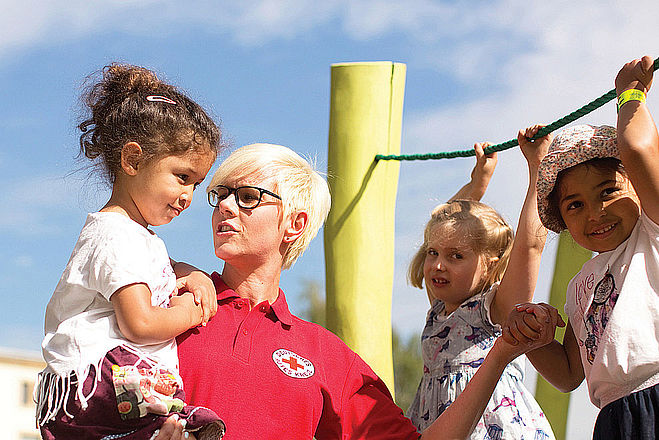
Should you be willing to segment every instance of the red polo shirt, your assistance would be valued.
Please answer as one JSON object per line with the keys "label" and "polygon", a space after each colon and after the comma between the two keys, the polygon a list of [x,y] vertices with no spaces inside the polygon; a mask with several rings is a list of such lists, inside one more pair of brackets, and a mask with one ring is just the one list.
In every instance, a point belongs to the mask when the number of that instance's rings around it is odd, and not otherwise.
{"label": "red polo shirt", "polygon": [[227,425],[225,440],[250,439],[365,439],[417,439],[419,435],[411,423],[394,403],[386,386],[363,360],[332,333],[318,325],[301,320],[290,313],[282,290],[272,306],[266,301],[250,309],[248,300],[239,298],[235,292],[226,286],[216,272],[212,276],[217,290],[218,310],[207,326],[189,330],[178,338],[180,369],[188,404],[210,407],[217,412]]}

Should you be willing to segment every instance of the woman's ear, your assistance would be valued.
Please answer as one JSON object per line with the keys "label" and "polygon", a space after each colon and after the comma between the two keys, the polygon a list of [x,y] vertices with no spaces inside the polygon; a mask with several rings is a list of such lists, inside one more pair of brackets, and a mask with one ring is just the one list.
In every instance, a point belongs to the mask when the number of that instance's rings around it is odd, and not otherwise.
{"label": "woman's ear", "polygon": [[303,233],[307,226],[308,220],[308,215],[305,211],[300,211],[293,214],[291,220],[289,227],[284,231],[284,235],[283,240],[286,243],[291,243],[298,239],[301,234]]}
{"label": "woman's ear", "polygon": [[133,175],[137,174],[138,166],[142,157],[143,153],[141,146],[135,142],[128,142],[122,147],[121,154],[121,167],[124,172],[129,175]]}

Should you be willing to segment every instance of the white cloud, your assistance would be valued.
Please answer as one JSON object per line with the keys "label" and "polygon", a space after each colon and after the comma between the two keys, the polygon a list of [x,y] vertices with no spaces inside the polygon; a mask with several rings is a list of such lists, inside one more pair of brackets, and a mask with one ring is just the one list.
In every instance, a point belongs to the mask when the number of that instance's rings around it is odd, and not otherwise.
{"label": "white cloud", "polygon": [[111,24],[112,18],[117,16],[121,12],[135,7],[137,2],[131,1],[108,1],[101,4],[87,1],[75,0],[63,2],[54,0],[30,0],[20,1],[4,0],[1,4],[3,13],[0,17],[0,56],[5,55],[17,50],[29,48],[44,43],[50,44],[78,37],[88,32],[95,31]]}
{"label": "white cloud", "polygon": [[335,16],[342,1],[317,2],[310,0],[269,0],[234,2],[201,1],[193,4],[171,0],[161,1],[116,0],[100,2],[90,2],[82,0],[62,1],[29,0],[20,2],[5,0],[1,2],[3,13],[0,17],[0,56],[6,56],[14,52],[45,44],[49,45],[108,31],[120,31],[139,35],[146,34],[165,35],[186,26],[201,26],[206,30],[229,34],[237,42],[248,45],[259,44],[269,40],[294,37],[321,23],[327,22]]}
{"label": "white cloud", "polygon": [[573,62],[582,65],[588,60],[590,67],[615,66],[630,56],[615,55],[620,51],[638,54],[641,48],[652,49],[657,27],[653,21],[659,11],[659,5],[650,0],[635,2],[635,8],[627,8],[615,1],[554,2],[511,0],[481,3],[477,6],[461,3],[415,0],[404,2],[385,0],[330,0],[319,2],[312,0],[258,0],[238,2],[197,1],[191,4],[172,0],[87,2],[83,0],[61,1],[28,0],[20,2],[3,0],[0,21],[0,56],[41,44],[53,44],[110,30],[141,34],[166,34],[186,26],[199,26],[208,31],[226,34],[241,44],[254,45],[310,34],[315,28],[336,24],[336,28],[357,41],[394,34],[410,44],[410,59],[468,80],[489,78],[506,79],[505,73],[515,69],[491,69],[495,66],[515,65],[528,49],[554,55],[553,59],[535,57],[542,62],[540,73],[568,69]]}

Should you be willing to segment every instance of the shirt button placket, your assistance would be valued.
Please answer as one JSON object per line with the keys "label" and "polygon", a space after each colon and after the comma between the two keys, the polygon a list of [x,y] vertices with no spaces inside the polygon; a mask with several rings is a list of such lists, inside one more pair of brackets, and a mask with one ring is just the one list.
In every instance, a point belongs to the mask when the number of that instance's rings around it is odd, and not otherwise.
{"label": "shirt button placket", "polygon": [[251,337],[249,329],[247,328],[249,319],[249,308],[245,299],[239,298],[234,301],[234,306],[237,311],[237,319],[242,322],[238,327],[233,349],[233,355],[241,359],[245,362],[249,362],[250,352],[250,341]]}

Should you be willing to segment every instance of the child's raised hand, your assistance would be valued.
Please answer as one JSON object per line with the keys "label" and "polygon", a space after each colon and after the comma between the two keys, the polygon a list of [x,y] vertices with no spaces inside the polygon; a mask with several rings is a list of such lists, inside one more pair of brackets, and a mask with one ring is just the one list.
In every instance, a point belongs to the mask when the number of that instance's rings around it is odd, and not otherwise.
{"label": "child's raised hand", "polygon": [[496,152],[485,154],[483,149],[491,144],[488,142],[484,142],[474,144],[476,163],[471,172],[471,180],[466,184],[453,196],[448,201],[461,199],[464,200],[472,200],[479,201],[484,195],[496,167],[497,161],[497,156]]}
{"label": "child's raised hand", "polygon": [[204,327],[217,311],[217,297],[214,284],[210,277],[202,271],[197,270],[177,279],[177,287],[179,294],[189,292],[193,295],[195,304],[201,306],[202,312],[202,318],[201,325]]}
{"label": "child's raised hand", "polygon": [[643,58],[634,60],[625,64],[619,72],[615,80],[616,92],[618,95],[625,90],[635,88],[646,93],[649,91],[652,83],[653,75],[653,59],[649,56],[644,56]]}
{"label": "child's raised hand", "polygon": [[523,345],[529,347],[538,348],[547,344],[553,340],[556,327],[564,327],[565,323],[558,312],[553,306],[543,303],[527,303],[517,305],[510,313],[506,322],[503,327],[502,335],[504,340],[513,345]]}
{"label": "child's raised hand", "polygon": [[487,187],[496,167],[498,159],[496,151],[486,155],[484,152],[484,148],[493,145],[489,142],[482,142],[480,143],[475,143],[474,147],[476,159],[476,163],[471,173],[471,177],[472,181],[485,181],[485,187]]}
{"label": "child's raised hand", "polygon": [[537,124],[524,129],[519,130],[517,137],[518,142],[530,169],[537,170],[541,161],[547,153],[553,138],[552,134],[548,134],[535,140],[529,140],[545,125],[541,124]]}

